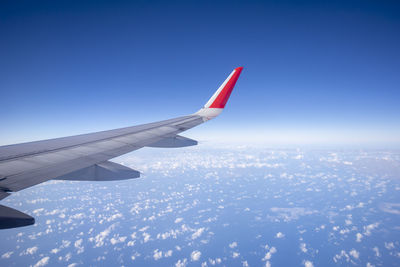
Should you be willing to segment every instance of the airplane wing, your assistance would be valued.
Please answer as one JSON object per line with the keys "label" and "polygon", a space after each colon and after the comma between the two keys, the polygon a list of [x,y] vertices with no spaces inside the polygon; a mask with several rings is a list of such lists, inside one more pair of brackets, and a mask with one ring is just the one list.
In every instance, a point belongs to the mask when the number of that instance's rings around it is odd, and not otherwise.
{"label": "airplane wing", "polygon": [[[108,160],[143,147],[182,147],[198,144],[195,140],[183,137],[178,134],[217,116],[222,112],[243,68],[239,67],[233,71],[210,99],[203,108],[193,114],[163,121],[112,130],[80,135],[26,143],[4,146],[0,146],[0,199],[7,197],[12,193],[52,179],[83,181],[104,181],[136,178],[140,176],[140,172]],[[34,219],[28,215],[4,206],[0,205],[0,229],[34,224]]]}

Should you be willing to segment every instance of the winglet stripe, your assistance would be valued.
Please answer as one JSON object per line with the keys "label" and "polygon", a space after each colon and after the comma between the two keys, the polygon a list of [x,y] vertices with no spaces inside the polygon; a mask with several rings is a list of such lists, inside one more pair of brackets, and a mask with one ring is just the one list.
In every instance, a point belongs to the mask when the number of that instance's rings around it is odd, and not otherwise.
{"label": "winglet stripe", "polygon": [[232,72],[224,82],[213,96],[207,103],[204,108],[224,108],[238,79],[243,68],[244,67],[238,67]]}

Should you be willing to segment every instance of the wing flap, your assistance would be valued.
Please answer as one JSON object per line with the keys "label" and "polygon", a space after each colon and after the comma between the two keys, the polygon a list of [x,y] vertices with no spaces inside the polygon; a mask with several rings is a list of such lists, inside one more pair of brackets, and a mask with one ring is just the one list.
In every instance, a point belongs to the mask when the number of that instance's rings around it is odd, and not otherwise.
{"label": "wing flap", "polygon": [[26,214],[14,209],[1,205],[0,206],[0,229],[6,229],[25,226],[31,225],[35,223],[35,219],[32,217]]}
{"label": "wing flap", "polygon": [[140,177],[140,172],[130,168],[123,165],[108,161],[100,163],[69,173],[56,178],[54,180],[84,181],[107,181],[122,180],[136,178]]}
{"label": "wing flap", "polygon": [[175,148],[191,146],[197,145],[199,143],[195,140],[191,139],[178,135],[173,136],[165,138],[158,141],[154,143],[147,145],[147,147],[164,148]]}

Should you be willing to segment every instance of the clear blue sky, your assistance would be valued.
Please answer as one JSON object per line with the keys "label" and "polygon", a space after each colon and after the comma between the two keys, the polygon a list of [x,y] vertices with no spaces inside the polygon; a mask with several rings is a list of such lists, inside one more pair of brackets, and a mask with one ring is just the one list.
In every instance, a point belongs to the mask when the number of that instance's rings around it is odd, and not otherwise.
{"label": "clear blue sky", "polygon": [[234,67],[241,66],[245,67],[225,111],[220,118],[191,131],[186,135],[206,140],[229,135],[232,140],[262,140],[268,143],[357,143],[400,144],[400,4],[387,1],[115,1],[0,1],[0,118],[1,122],[0,143],[5,144],[102,130],[165,119],[194,112],[204,104]]}

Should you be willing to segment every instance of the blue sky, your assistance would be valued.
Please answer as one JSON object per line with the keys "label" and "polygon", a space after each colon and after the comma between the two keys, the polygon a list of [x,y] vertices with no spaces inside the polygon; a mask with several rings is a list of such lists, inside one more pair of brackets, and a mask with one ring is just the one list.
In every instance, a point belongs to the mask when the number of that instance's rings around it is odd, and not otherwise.
{"label": "blue sky", "polygon": [[245,67],[225,111],[220,118],[190,131],[186,135],[203,140],[228,140],[245,143],[249,140],[274,144],[373,144],[399,147],[400,141],[400,87],[400,5],[389,1],[186,1],[65,1],[2,1],[0,5],[0,100],[1,124],[0,143],[6,144],[96,131],[165,119],[194,112],[203,105],[231,71],[238,66]]}

